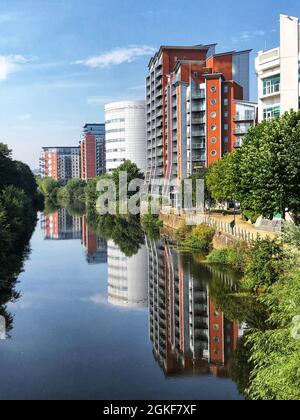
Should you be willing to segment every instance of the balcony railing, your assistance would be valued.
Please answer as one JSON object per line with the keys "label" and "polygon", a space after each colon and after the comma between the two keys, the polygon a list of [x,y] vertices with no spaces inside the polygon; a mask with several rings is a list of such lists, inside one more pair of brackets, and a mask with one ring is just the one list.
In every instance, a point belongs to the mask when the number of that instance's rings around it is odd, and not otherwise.
{"label": "balcony railing", "polygon": [[247,112],[237,112],[234,118],[235,121],[254,121],[256,119],[256,115],[254,111],[251,111]]}
{"label": "balcony railing", "polygon": [[205,91],[203,90],[192,90],[191,93],[191,98],[194,99],[205,99]]}

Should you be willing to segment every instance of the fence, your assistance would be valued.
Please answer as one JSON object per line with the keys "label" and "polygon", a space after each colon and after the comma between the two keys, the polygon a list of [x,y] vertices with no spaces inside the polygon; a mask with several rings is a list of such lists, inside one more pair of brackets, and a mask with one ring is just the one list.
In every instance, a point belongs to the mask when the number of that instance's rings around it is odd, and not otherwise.
{"label": "fence", "polygon": [[250,232],[238,225],[232,226],[230,223],[222,222],[205,215],[191,215],[186,217],[187,224],[194,225],[204,224],[212,227],[218,231],[233,236],[238,239],[249,243],[255,240],[260,236],[259,232]]}

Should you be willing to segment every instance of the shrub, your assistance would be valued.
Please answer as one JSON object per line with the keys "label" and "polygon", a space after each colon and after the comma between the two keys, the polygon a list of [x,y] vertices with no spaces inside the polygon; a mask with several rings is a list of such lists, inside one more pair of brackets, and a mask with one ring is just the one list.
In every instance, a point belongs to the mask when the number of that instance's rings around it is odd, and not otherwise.
{"label": "shrub", "polygon": [[256,212],[248,210],[244,210],[242,214],[244,220],[247,221],[251,221],[252,225],[253,223],[254,225],[259,217],[259,213],[258,215]]}
{"label": "shrub", "polygon": [[217,264],[227,266],[236,270],[244,271],[249,249],[245,243],[245,245],[241,244],[236,244],[238,245],[225,248],[215,249],[210,253],[206,261],[211,264]]}
{"label": "shrub", "polygon": [[276,240],[268,238],[264,239],[259,239],[254,242],[250,249],[250,257],[245,269],[245,276],[242,282],[243,287],[249,290],[256,290],[260,288],[267,288],[280,280],[283,275],[287,272],[292,265],[294,260],[289,252],[285,250],[282,244]]}
{"label": "shrub", "polygon": [[187,225],[186,221],[184,220],[182,223],[182,224],[178,230],[177,229],[176,234],[175,236],[177,241],[181,242],[186,240],[191,233],[193,228],[191,225]]}
{"label": "shrub", "polygon": [[203,224],[201,224],[193,228],[189,236],[185,239],[183,243],[183,247],[187,249],[203,251],[208,251],[210,250],[215,231],[214,229]]}

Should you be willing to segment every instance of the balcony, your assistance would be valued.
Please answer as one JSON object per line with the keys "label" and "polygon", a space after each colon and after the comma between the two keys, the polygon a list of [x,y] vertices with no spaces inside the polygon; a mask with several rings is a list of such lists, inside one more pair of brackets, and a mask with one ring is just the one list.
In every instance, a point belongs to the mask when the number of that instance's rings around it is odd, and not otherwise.
{"label": "balcony", "polygon": [[203,90],[192,90],[191,93],[191,98],[194,99],[205,99],[205,91]]}
{"label": "balcony", "polygon": [[244,112],[237,112],[234,118],[234,121],[255,121],[256,117],[256,113],[253,111],[246,112],[248,111]]}
{"label": "balcony", "polygon": [[240,148],[242,145],[242,140],[241,139],[236,141],[235,141],[233,145],[234,148]]}
{"label": "balcony", "polygon": [[206,122],[205,118],[201,118],[193,117],[191,121],[193,125],[194,124],[205,124]]}
{"label": "balcony", "polygon": [[191,106],[191,111],[194,112],[200,112],[205,111],[205,106],[202,105],[197,103],[192,103]]}
{"label": "balcony", "polygon": [[202,143],[196,143],[192,144],[192,149],[197,150],[201,149],[205,149],[206,147],[206,146],[205,142],[200,142]]}
{"label": "balcony", "polygon": [[[205,136],[205,130],[193,130],[192,128],[191,132],[191,136],[194,137],[201,137]],[[188,131],[189,133],[189,130]]]}
{"label": "balcony", "polygon": [[233,130],[234,135],[246,135],[248,132],[250,127],[244,128],[246,127],[242,127],[238,128],[235,128],[237,129]]}

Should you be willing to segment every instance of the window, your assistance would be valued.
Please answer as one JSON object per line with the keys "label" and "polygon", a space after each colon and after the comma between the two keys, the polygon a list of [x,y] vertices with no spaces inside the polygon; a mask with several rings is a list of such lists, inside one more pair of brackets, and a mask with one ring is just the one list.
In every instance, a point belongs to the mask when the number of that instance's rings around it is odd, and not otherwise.
{"label": "window", "polygon": [[229,88],[228,85],[225,85],[224,88],[224,93],[228,93],[229,92]]}
{"label": "window", "polygon": [[228,131],[228,124],[224,124],[224,130],[227,131]]}
{"label": "window", "polygon": [[228,118],[229,113],[227,112],[229,111],[225,111],[224,114],[224,118]]}
{"label": "window", "polygon": [[265,108],[263,113],[264,115],[264,120],[269,120],[280,117],[280,105],[272,107],[266,108]]}
{"label": "window", "polygon": [[214,324],[213,327],[214,331],[219,331],[219,324]]}
{"label": "window", "polygon": [[216,137],[212,137],[211,140],[211,141],[213,144],[217,143],[217,138]]}
{"label": "window", "polygon": [[213,93],[215,93],[217,90],[216,86],[211,86],[210,91]]}
{"label": "window", "polygon": [[216,118],[217,114],[216,112],[211,112],[211,118]]}
{"label": "window", "polygon": [[228,143],[228,139],[229,141],[228,136],[225,136],[223,139],[224,143]]}
{"label": "window", "polygon": [[272,94],[277,93],[280,91],[280,75],[276,75],[271,77],[270,77],[263,80],[263,95],[268,95]]}
{"label": "window", "polygon": [[216,131],[217,127],[214,123],[212,126],[211,124],[211,129],[212,131]]}
{"label": "window", "polygon": [[219,313],[216,309],[216,311],[214,311],[214,317],[219,317]]}
{"label": "window", "polygon": [[215,336],[214,338],[214,342],[217,343],[219,343],[219,337]]}
{"label": "window", "polygon": [[211,105],[216,105],[217,104],[217,100],[215,99],[213,99],[210,101]]}
{"label": "window", "polygon": [[224,106],[228,106],[229,102],[229,100],[228,99],[224,99]]}
{"label": "window", "polygon": [[215,157],[216,155],[217,157],[217,152],[215,149],[211,151],[211,156]]}

